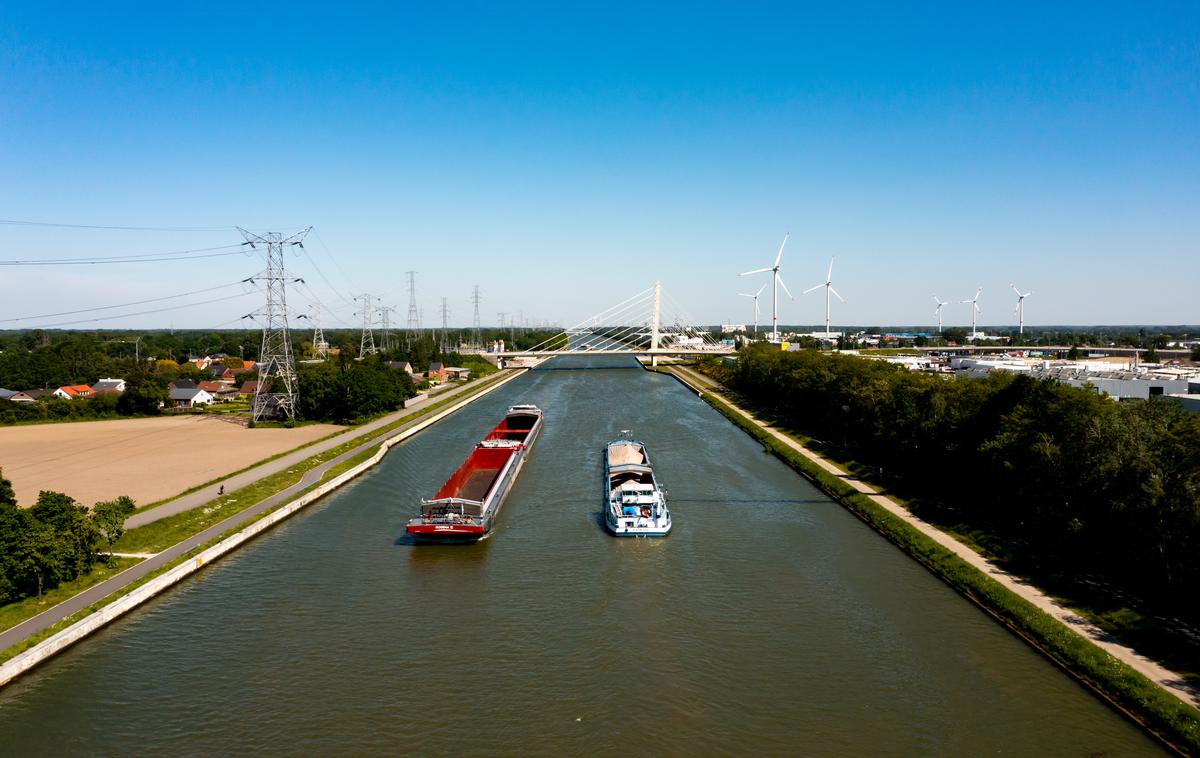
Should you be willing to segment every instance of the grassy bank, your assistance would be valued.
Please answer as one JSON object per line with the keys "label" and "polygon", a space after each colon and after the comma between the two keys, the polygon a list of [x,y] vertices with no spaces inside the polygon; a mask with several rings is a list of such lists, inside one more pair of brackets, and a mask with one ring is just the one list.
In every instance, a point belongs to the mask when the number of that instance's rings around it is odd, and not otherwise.
{"label": "grassy bank", "polygon": [[[446,398],[369,434],[307,460],[290,469],[219,499],[232,501],[227,509],[217,502],[127,532],[114,548],[119,552],[156,552],[175,544],[296,483],[309,468],[362,445],[368,447],[333,467],[321,477],[321,481],[331,479],[372,457],[390,434],[398,428],[467,398],[502,380],[504,374],[479,383],[468,391],[450,398]],[[0,664],[8,660],[120,598],[250,525],[268,516],[287,503],[282,503],[232,527],[216,537],[188,551],[176,559],[67,618],[0,652]],[[45,602],[25,617],[30,617],[117,573],[112,571],[63,593],[53,603]],[[118,571],[136,563],[138,559],[117,558]],[[319,485],[319,481],[294,494],[298,497]],[[78,582],[92,579],[102,572],[98,570]],[[1,613],[22,604],[13,604],[0,609]],[[136,533],[135,537],[126,541],[127,536]]]}
{"label": "grassy bank", "polygon": [[111,564],[102,561],[88,574],[69,582],[65,582],[46,592],[40,597],[31,597],[15,602],[0,606],[0,631],[7,630],[87,589],[108,579],[143,560],[136,558],[115,557]]}
{"label": "grassy bank", "polygon": [[764,448],[796,470],[923,565],[1074,676],[1169,745],[1192,754],[1200,754],[1200,713],[1011,591],[847,484],[765,431],[710,391],[702,394],[705,401],[762,444]]}
{"label": "grassy bank", "polygon": [[[347,441],[326,451],[299,462],[290,468],[259,480],[245,487],[225,494],[202,506],[126,531],[114,548],[119,552],[159,552],[273,495],[297,484],[308,471],[347,452],[376,440],[380,442],[397,429],[434,413],[451,404],[459,402],[492,385],[496,380],[488,379],[457,395],[440,400],[365,435]],[[344,462],[324,474],[321,479],[311,485],[305,491],[351,467]],[[373,454],[379,445],[375,445],[352,459],[360,462]]]}

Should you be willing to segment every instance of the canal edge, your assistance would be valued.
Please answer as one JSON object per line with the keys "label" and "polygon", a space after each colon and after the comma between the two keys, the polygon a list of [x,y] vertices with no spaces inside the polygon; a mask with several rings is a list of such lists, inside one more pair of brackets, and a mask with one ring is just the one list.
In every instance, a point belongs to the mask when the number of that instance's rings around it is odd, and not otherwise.
{"label": "canal edge", "polygon": [[392,447],[404,441],[528,372],[529,367],[524,367],[413,426],[381,441],[375,455],[314,489],[278,507],[196,555],[181,557],[178,563],[124,595],[87,615],[0,665],[0,688],[83,639],[250,540],[363,474],[380,463]]}
{"label": "canal edge", "polygon": [[[1136,669],[1061,620],[1048,613],[970,563],[903,518],[873,500],[883,495],[860,492],[839,480],[832,482],[824,480],[835,476],[820,469],[814,461],[793,461],[776,437],[781,431],[763,428],[743,410],[692,383],[672,366],[646,369],[673,377],[741,430],[764,445],[766,449],[934,575],[1027,644],[1103,702],[1153,737],[1160,745],[1180,755],[1200,755],[1200,711],[1178,693]],[[1112,667],[1090,666],[1068,645],[1055,645],[1052,632],[1065,632],[1078,644],[1091,649],[1086,652],[1106,657],[1120,669],[1113,671]],[[1170,701],[1170,707],[1153,702],[1124,684],[1131,676]],[[944,566],[919,543],[901,536],[903,530],[910,530],[936,551],[941,551],[954,566]],[[952,569],[967,572],[974,581],[954,577]],[[839,468],[837,464],[804,447],[807,453]],[[1039,629],[1039,619],[1051,625],[1052,630]],[[992,597],[989,588],[1003,593],[1000,598]],[[812,472],[802,464],[807,463],[818,469]],[[1004,607],[1008,604],[1029,606],[1025,608]]]}

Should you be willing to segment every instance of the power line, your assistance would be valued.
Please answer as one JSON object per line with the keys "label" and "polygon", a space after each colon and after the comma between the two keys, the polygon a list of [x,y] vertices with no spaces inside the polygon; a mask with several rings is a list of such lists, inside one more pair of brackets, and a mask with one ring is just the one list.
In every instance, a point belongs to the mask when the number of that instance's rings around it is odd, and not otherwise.
{"label": "power line", "polygon": [[217,227],[163,227],[129,226],[92,225],[49,222],[42,222],[23,220],[8,220],[0,219],[0,224],[24,226],[108,230],[183,232],[198,232],[235,231],[236,227],[231,226]]}
{"label": "power line", "polygon": [[119,319],[128,317],[148,315],[187,308],[206,305],[240,298],[252,293],[244,292],[229,296],[203,301],[138,312],[121,314],[90,319],[82,319],[43,325],[39,328],[51,328],[62,326]]}
{"label": "power line", "polygon": [[121,304],[95,307],[55,313],[13,318],[0,319],[0,323],[5,323],[44,318],[53,318],[61,316],[122,308],[185,297],[219,290],[245,283],[246,279],[239,281],[208,288],[167,296]]}
{"label": "power line", "polygon": [[[159,253],[112,256],[44,259],[40,260],[0,260],[0,265],[7,266],[72,265],[87,265],[117,263],[153,263],[176,260],[189,260],[247,254],[240,245],[225,245],[214,247]],[[210,252],[218,250],[229,250],[229,252]]]}

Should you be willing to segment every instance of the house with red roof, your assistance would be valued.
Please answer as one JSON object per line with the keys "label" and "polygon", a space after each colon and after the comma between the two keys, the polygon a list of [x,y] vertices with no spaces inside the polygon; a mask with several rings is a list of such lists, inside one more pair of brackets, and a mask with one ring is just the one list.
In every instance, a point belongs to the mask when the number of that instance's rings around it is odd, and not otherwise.
{"label": "house with red roof", "polygon": [[87,385],[69,385],[57,388],[52,394],[63,399],[89,398],[95,395],[94,389]]}

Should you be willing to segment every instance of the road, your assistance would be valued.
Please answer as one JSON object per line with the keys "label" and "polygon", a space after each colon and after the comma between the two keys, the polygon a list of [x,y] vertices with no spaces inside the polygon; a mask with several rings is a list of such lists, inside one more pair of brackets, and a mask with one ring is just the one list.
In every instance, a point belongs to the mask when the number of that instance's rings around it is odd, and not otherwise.
{"label": "road", "polygon": [[[253,505],[102,582],[23,622],[0,633],[0,650],[4,650],[90,606],[126,586],[171,563],[189,551],[212,540],[225,532],[249,522],[265,512],[296,497],[303,490],[320,480],[329,469],[379,443],[377,438],[362,443],[334,458],[310,469],[299,482]],[[381,418],[353,431],[307,447],[286,456],[225,480],[227,489],[244,486],[330,448],[342,444],[418,411],[433,399]],[[157,518],[184,511],[210,501],[215,494],[215,489],[207,488],[154,509]],[[481,387],[478,381],[437,394],[436,400],[442,400]],[[422,422],[425,418],[416,418],[393,431],[399,433]],[[183,503],[170,512],[157,516],[158,511],[172,507],[177,503]]]}

